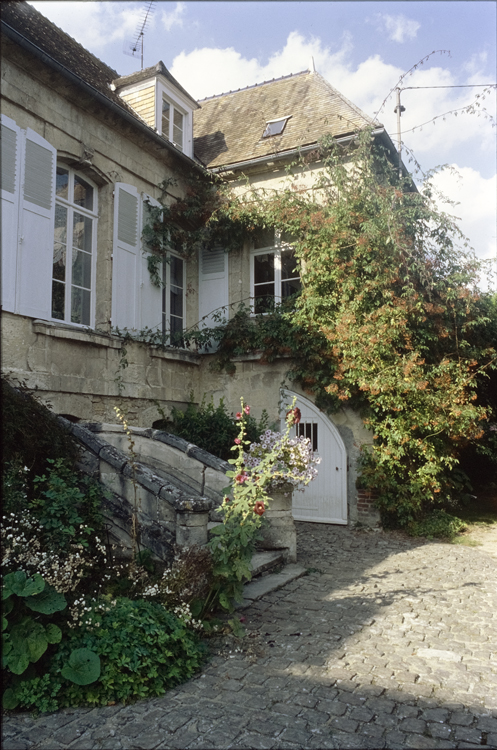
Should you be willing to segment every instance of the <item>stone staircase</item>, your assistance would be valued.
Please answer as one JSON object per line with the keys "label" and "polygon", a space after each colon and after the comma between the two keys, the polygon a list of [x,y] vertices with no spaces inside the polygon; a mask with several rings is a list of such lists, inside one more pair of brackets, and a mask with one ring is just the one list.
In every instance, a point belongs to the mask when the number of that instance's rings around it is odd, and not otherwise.
{"label": "stone staircase", "polygon": [[252,580],[244,585],[244,600],[236,606],[236,609],[243,609],[249,606],[255,601],[261,598],[269,593],[282,587],[293,580],[305,575],[306,569],[297,563],[284,564],[284,552],[280,550],[257,551],[253,556],[251,561],[252,573]]}

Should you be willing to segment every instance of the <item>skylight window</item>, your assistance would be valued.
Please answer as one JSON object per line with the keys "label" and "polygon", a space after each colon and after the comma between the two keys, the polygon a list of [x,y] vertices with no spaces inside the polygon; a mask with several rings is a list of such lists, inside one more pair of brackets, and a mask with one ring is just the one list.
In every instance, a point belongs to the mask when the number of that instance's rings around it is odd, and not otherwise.
{"label": "skylight window", "polygon": [[273,120],[267,121],[267,125],[262,137],[265,138],[272,136],[281,134],[283,131],[290,116],[284,117]]}

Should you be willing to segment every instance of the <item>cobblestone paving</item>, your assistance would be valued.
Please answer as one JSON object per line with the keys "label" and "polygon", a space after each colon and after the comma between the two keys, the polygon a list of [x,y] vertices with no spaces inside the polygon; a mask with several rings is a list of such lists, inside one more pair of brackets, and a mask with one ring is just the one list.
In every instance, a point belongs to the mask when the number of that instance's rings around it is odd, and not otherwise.
{"label": "cobblestone paving", "polygon": [[497,748],[497,560],[478,548],[408,540],[393,534],[354,531],[347,528],[298,523],[299,560],[312,572],[243,610],[249,635],[242,642],[232,639],[224,651],[214,656],[202,674],[160,698],[125,706],[67,710],[35,719],[28,715],[3,717],[3,750],[31,748],[89,750],[233,748],[239,749],[416,748]]}

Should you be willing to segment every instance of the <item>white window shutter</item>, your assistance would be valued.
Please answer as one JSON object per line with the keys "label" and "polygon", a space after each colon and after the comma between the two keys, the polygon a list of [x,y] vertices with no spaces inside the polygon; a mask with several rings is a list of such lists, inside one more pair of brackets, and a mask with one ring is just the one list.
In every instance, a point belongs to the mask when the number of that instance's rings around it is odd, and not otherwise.
{"label": "white window shutter", "polygon": [[[214,327],[220,324],[213,319],[213,313],[219,313],[228,318],[228,255],[223,248],[218,247],[211,250],[204,249],[200,252],[199,265],[199,328]],[[211,344],[209,348],[212,352],[215,347]]]}
{"label": "white window shutter", "polygon": [[140,218],[139,213],[140,195],[134,186],[123,183],[116,183],[114,195],[114,221],[113,244],[112,289],[112,304],[111,309],[112,325],[121,329],[125,328],[130,330],[139,328],[139,280],[140,268],[139,264],[140,242]]}
{"label": "white window shutter", "polygon": [[[162,328],[162,288],[156,286],[152,283],[148,267],[147,259],[150,253],[142,241],[141,258],[141,270],[140,293],[139,297],[140,301],[140,329],[147,327],[161,332]],[[151,206],[160,207],[160,203],[146,194],[142,194],[142,216],[141,233],[148,220],[148,206],[146,200]]]}
{"label": "white window shutter", "polygon": [[1,269],[2,284],[1,289],[1,302],[3,310],[15,312],[16,290],[17,258],[20,182],[20,155],[22,144],[21,130],[14,121],[2,114],[1,119]]}
{"label": "white window shutter", "polygon": [[38,134],[29,128],[25,131],[21,174],[19,247],[17,273],[17,291],[16,312],[32,317],[49,318],[51,314],[51,287],[53,256],[56,170],[56,149]]}

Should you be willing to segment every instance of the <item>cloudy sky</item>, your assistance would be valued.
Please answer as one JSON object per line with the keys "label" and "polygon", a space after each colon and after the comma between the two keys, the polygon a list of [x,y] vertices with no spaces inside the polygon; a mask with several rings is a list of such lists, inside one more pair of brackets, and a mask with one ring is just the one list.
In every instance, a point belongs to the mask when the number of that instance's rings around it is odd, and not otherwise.
{"label": "cloudy sky", "polygon": [[[307,69],[313,57],[316,70],[371,117],[377,115],[396,143],[395,87],[407,70],[413,72],[402,79],[403,94],[402,139],[406,148],[404,159],[411,171],[415,167],[407,158],[410,151],[425,171],[444,164],[456,166],[460,176],[446,170],[436,178],[436,185],[459,206],[443,208],[461,218],[460,224],[479,257],[497,259],[496,91],[468,85],[496,83],[496,3],[490,0],[402,2],[283,2],[241,0],[237,2],[153,2],[144,37],[144,67],[162,61],[194,98],[200,99]],[[43,0],[32,5],[123,76],[140,69],[140,58],[129,55],[149,2]]]}

